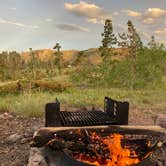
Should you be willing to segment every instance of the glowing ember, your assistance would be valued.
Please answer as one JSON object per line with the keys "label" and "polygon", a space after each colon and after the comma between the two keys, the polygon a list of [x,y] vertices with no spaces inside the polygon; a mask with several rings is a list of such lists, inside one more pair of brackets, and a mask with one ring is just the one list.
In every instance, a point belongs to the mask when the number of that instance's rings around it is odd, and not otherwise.
{"label": "glowing ember", "polygon": [[[94,147],[93,147],[96,154],[94,155],[97,157],[87,155],[82,153],[80,154],[75,154],[73,157],[76,159],[89,164],[96,166],[131,166],[131,165],[139,163],[140,161],[137,156],[136,152],[131,150],[127,147],[122,148],[121,141],[123,137],[123,136],[119,134],[113,134],[104,138],[103,138],[99,136],[95,133],[92,133],[91,138],[94,142],[97,142]],[[100,154],[103,153],[104,152],[108,154],[104,154],[104,158],[103,155]],[[99,150],[102,148],[102,151]]]}

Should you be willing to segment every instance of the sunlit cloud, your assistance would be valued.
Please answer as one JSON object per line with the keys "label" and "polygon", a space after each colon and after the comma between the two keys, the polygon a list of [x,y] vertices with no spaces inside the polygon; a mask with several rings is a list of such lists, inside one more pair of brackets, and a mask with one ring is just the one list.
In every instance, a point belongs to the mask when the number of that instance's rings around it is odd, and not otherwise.
{"label": "sunlit cloud", "polygon": [[72,31],[85,32],[89,32],[89,29],[86,28],[75,24],[58,24],[56,27],[61,30],[68,31]]}
{"label": "sunlit cloud", "polygon": [[85,17],[86,19],[86,21],[93,23],[102,23],[102,21],[108,18],[111,18],[111,13],[96,5],[91,3],[87,3],[87,2],[82,1],[78,3],[65,3],[64,5],[66,10],[75,15],[78,17]]}
{"label": "sunlit cloud", "polygon": [[40,28],[36,25],[29,25],[18,22],[8,20],[1,18],[0,19],[0,23],[3,24],[16,25],[14,26],[25,28],[37,29]]}
{"label": "sunlit cloud", "polygon": [[153,18],[146,18],[142,20],[142,23],[147,24],[153,24],[156,20]]}
{"label": "sunlit cloud", "polygon": [[163,29],[158,29],[154,31],[155,34],[160,35],[166,35],[166,28],[161,28]]}
{"label": "sunlit cloud", "polygon": [[104,24],[105,21],[101,19],[93,18],[87,18],[86,21],[90,23],[97,24]]}
{"label": "sunlit cloud", "polygon": [[123,13],[127,13],[125,14],[131,17],[140,17],[142,15],[140,14],[142,13],[131,10],[122,10]]}
{"label": "sunlit cloud", "polygon": [[152,18],[158,18],[166,15],[166,10],[159,8],[148,8],[146,12],[145,11],[145,16]]}

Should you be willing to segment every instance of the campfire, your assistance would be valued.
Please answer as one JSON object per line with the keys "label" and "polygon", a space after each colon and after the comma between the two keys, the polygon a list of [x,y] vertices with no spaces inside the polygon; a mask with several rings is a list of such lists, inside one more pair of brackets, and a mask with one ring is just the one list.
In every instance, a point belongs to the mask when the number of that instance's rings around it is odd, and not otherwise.
{"label": "campfire", "polygon": [[[59,103],[54,105],[46,109],[46,127],[42,128],[35,132],[33,140],[32,145],[39,148],[42,148],[42,154],[46,159],[48,165],[59,166],[127,166],[166,166],[166,131],[162,128],[158,126],[129,126],[123,124],[123,122],[126,124],[129,117],[127,117],[120,119],[121,115],[116,102],[116,106],[111,103],[113,100],[107,100],[105,113],[100,113],[102,115],[102,119],[101,123],[106,123],[102,120],[108,116],[109,116],[109,121],[107,117],[107,123],[111,123],[111,125],[100,125],[97,122],[97,126],[92,125],[90,126],[89,124],[96,124],[96,119],[99,118],[100,117],[92,118],[90,112],[87,112],[88,117],[87,119],[86,114],[79,113],[75,114],[71,113],[65,114],[65,116],[56,110],[53,117],[52,109],[49,108],[53,108],[59,109]],[[79,120],[83,121],[81,120],[85,119],[84,125],[85,126],[80,126]],[[73,120],[74,124],[78,124],[76,126],[68,123],[70,118]],[[117,108],[114,110],[110,111],[110,104],[114,105],[112,108]],[[115,121],[118,124],[122,124],[124,125],[114,125]],[[95,121],[90,123],[90,119]],[[71,115],[76,116],[71,118]],[[51,121],[48,120],[51,116]],[[125,108],[122,105],[121,108]],[[52,121],[56,119],[56,122]],[[98,113],[100,112],[96,111],[98,115]],[[87,122],[87,126],[85,125]]]}
{"label": "campfire", "polygon": [[123,136],[119,134],[113,134],[104,138],[103,138],[99,136],[95,133],[92,133],[91,137],[90,135],[90,140],[88,145],[86,145],[87,150],[84,150],[88,152],[82,152],[76,151],[78,152],[73,152],[73,159],[74,157],[77,161],[78,160],[97,166],[103,165],[104,166],[125,166],[139,163],[140,161],[138,157],[138,156],[134,150],[130,150],[130,147],[122,147],[121,142]]}

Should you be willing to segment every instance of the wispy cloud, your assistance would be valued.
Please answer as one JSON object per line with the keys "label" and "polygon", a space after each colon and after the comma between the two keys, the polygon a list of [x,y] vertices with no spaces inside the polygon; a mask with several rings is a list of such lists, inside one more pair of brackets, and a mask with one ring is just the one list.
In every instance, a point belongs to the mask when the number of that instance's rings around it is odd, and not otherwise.
{"label": "wispy cloud", "polygon": [[155,34],[160,35],[166,35],[166,28],[161,28],[163,29],[158,29],[154,31]]}
{"label": "wispy cloud", "polygon": [[33,29],[37,29],[40,28],[36,25],[30,25],[24,24],[20,22],[17,22],[8,20],[1,18],[0,19],[0,23],[3,24],[7,24],[14,25],[18,27],[27,28]]}
{"label": "wispy cloud", "polygon": [[156,20],[153,18],[146,18],[142,20],[143,25],[144,24],[148,24],[146,25],[151,24],[155,23]]}
{"label": "wispy cloud", "polygon": [[142,15],[140,14],[142,13],[131,10],[122,10],[123,13],[127,13],[125,14],[131,17],[140,17]]}
{"label": "wispy cloud", "polygon": [[51,18],[46,18],[45,21],[48,22],[52,22],[54,20]]}
{"label": "wispy cloud", "polygon": [[97,24],[104,24],[105,21],[103,19],[91,18],[87,18],[86,21],[90,23]]}
{"label": "wispy cloud", "polygon": [[15,10],[13,11],[18,10],[14,7],[11,7],[10,10]]}
{"label": "wispy cloud", "polygon": [[139,36],[140,34],[141,39],[143,39],[147,41],[149,41],[151,36],[147,33],[141,30],[138,30]]}
{"label": "wispy cloud", "polygon": [[61,30],[68,31],[74,31],[85,32],[89,32],[89,29],[86,28],[75,24],[59,24],[55,26],[57,27],[57,28]]}
{"label": "wispy cloud", "polygon": [[75,15],[79,17],[85,17],[86,19],[86,21],[93,23],[102,23],[102,21],[108,18],[111,18],[111,13],[105,10],[99,6],[95,5],[96,4],[89,3],[82,1],[78,2],[80,3],[65,3],[65,5],[64,5],[66,10]]}

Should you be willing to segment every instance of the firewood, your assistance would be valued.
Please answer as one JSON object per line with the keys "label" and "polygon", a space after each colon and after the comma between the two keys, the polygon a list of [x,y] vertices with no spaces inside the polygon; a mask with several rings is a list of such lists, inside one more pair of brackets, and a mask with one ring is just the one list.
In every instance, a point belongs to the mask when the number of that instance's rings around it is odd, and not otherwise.
{"label": "firewood", "polygon": [[[85,131],[85,130],[93,132],[102,133],[106,135],[108,135],[112,133],[131,134],[137,134],[144,135],[142,134],[149,135],[147,134],[154,135],[152,134],[157,135],[164,134],[166,133],[165,129],[162,128],[158,126],[93,126],[87,127],[88,126],[84,127],[49,127],[41,128],[37,131],[35,133],[33,137],[33,142],[32,140],[31,146],[34,146],[39,147],[43,146],[49,142],[49,140],[54,139],[57,134],[57,133],[61,133],[61,137],[64,137],[70,140],[77,140],[79,136],[79,135],[75,133],[74,135],[70,134],[66,134],[66,131],[71,132],[80,130]],[[87,139],[88,142],[88,137],[80,137],[80,139]],[[84,132],[84,133],[85,134],[87,132]],[[65,132],[62,132],[63,131]]]}

